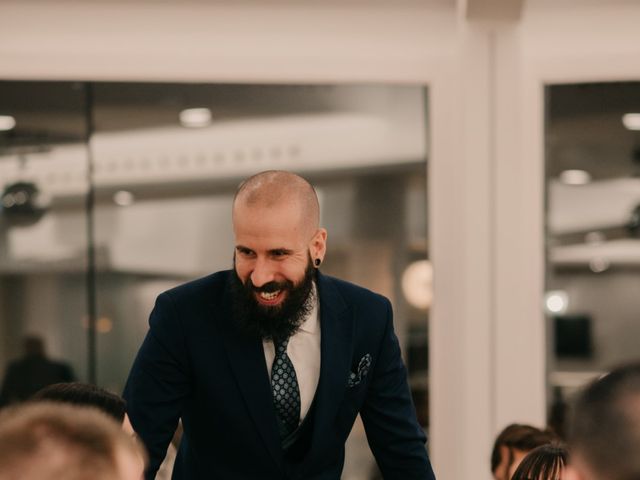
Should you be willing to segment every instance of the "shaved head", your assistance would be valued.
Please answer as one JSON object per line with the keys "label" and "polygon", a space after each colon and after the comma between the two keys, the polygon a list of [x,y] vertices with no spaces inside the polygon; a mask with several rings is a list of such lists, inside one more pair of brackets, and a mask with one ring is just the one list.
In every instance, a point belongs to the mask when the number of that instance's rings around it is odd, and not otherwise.
{"label": "shaved head", "polygon": [[233,218],[235,224],[238,205],[253,208],[275,208],[287,205],[295,205],[299,207],[301,225],[305,231],[313,232],[319,228],[319,204],[316,192],[312,185],[299,175],[285,171],[272,170],[259,173],[245,180],[238,189],[234,198],[233,209]]}
{"label": "shaved head", "polygon": [[319,227],[319,206],[316,192],[308,181],[297,175],[286,171],[266,171],[253,176],[241,184],[234,199],[233,208],[233,227],[235,238],[234,265],[234,315],[241,329],[251,335],[257,335],[263,339],[287,338],[296,331],[314,304],[313,283],[326,251],[327,230]]}

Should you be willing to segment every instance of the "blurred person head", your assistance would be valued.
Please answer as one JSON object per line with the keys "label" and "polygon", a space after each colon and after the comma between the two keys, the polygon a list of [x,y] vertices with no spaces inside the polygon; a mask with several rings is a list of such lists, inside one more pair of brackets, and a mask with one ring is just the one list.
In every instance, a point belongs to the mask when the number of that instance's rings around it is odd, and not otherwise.
{"label": "blurred person head", "polygon": [[38,401],[47,401],[58,402],[82,406],[88,406],[97,408],[121,424],[126,432],[132,434],[133,430],[126,414],[126,401],[120,396],[94,385],[78,382],[69,382],[67,383],[59,383],[48,386],[37,392],[31,399]]}
{"label": "blurred person head", "polygon": [[275,338],[287,338],[296,331],[313,306],[314,293],[313,282],[326,251],[327,231],[319,226],[319,203],[315,190],[308,181],[293,173],[284,171],[266,171],[250,177],[241,184],[234,198],[232,215],[235,240],[234,265],[235,275],[233,287],[235,315],[244,331],[264,339]]}
{"label": "blurred person head", "polygon": [[555,435],[551,432],[547,430],[541,430],[533,426],[524,424],[510,424],[501,431],[495,440],[491,456],[491,468],[494,480],[509,480],[518,466],[527,453],[539,446],[547,444],[556,439]]}
{"label": "blurred person head", "polygon": [[48,358],[46,354],[45,343],[42,337],[35,335],[28,335],[23,338],[22,344],[23,348],[23,356],[8,363],[0,389],[0,406],[21,402],[26,400],[42,388],[48,385],[60,382],[69,382],[75,380],[73,368],[63,361],[56,361]]}
{"label": "blurred person head", "polygon": [[569,454],[567,448],[561,443],[554,442],[536,448],[529,452],[522,460],[513,474],[510,480],[564,480],[564,474]]}
{"label": "blurred person head", "polygon": [[568,440],[571,451],[571,460],[567,470],[567,478],[573,480],[627,480],[640,478],[640,363],[636,362],[619,367],[590,384],[577,398],[570,419]]}
{"label": "blurred person head", "polygon": [[44,340],[40,336],[31,334],[32,335],[26,335],[23,339],[23,347],[24,355],[28,357],[44,357],[46,353]]}
{"label": "blurred person head", "polygon": [[0,415],[0,480],[140,480],[144,471],[145,455],[140,446],[127,436],[113,419],[96,409],[48,402],[35,402],[7,408]]}

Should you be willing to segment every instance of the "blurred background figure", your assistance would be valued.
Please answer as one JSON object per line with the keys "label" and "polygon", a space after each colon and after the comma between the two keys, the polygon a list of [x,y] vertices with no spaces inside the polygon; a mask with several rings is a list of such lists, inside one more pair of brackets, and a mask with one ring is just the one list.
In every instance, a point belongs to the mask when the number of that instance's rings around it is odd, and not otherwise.
{"label": "blurred background figure", "polygon": [[618,368],[590,384],[579,396],[576,401],[569,426],[569,445],[571,449],[571,460],[567,470],[566,480],[624,480],[640,478],[640,401],[640,362],[636,362]]}
{"label": "blurred background figure", "polygon": [[0,396],[0,406],[23,401],[27,399],[44,387],[51,384],[62,382],[70,382],[75,380],[72,368],[66,363],[49,359],[46,355],[45,343],[41,337],[34,335],[24,337],[23,344],[24,357],[10,363],[5,373]]}
{"label": "blurred background figure", "polygon": [[501,431],[495,441],[491,456],[491,468],[494,480],[510,480],[516,469],[528,453],[537,447],[550,443],[556,439],[555,434],[548,430],[542,430],[531,425],[519,424],[510,424]]}
{"label": "blurred background figure", "polygon": [[93,408],[40,402],[14,406],[6,409],[0,416],[0,480],[140,480],[144,469],[145,455],[137,443],[124,433],[117,423],[109,417]]}
{"label": "blurred background figure", "polygon": [[567,464],[569,454],[567,448],[563,444],[554,442],[550,444],[539,446],[527,454],[518,466],[510,480],[564,480],[565,468]]}

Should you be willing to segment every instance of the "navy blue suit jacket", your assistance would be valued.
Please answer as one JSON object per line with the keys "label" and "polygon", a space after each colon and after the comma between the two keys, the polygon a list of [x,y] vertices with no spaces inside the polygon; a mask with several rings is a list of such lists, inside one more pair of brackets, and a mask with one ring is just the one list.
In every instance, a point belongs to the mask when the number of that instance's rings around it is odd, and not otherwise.
{"label": "navy blue suit jacket", "polygon": [[[227,284],[231,272],[223,271],[161,293],[150,317],[150,328],[133,365],[124,393],[132,424],[148,448],[151,462],[145,478],[154,479],[180,417],[183,422],[184,434],[173,475],[174,479],[227,479],[234,480],[307,479],[339,480],[343,466],[345,441],[359,412],[362,418],[369,443],[385,479],[407,480],[411,479],[430,480],[434,478],[424,444],[427,439],[417,422],[397,339],[393,330],[391,305],[387,299],[355,285],[319,274],[317,284],[320,302],[321,372],[314,402],[315,416],[310,449],[302,461],[292,467],[283,458],[262,342],[242,335],[235,329]],[[358,384],[350,387],[348,379],[366,353],[372,356],[371,368]]]}

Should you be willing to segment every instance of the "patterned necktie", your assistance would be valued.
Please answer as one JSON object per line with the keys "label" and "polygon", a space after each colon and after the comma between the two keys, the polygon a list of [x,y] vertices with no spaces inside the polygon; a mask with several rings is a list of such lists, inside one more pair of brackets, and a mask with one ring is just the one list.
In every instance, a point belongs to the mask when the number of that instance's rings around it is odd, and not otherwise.
{"label": "patterned necktie", "polygon": [[271,382],[274,404],[277,415],[280,421],[280,436],[284,439],[298,427],[300,415],[300,392],[294,367],[286,351],[288,343],[288,338],[283,341],[274,341],[276,351],[271,374]]}

